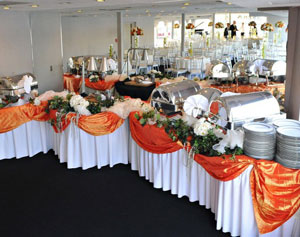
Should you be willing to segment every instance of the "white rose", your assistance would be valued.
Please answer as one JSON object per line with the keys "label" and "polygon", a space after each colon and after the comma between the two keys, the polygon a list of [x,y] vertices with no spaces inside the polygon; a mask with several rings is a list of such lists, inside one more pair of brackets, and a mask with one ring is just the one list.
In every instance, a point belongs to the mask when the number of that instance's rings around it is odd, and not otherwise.
{"label": "white rose", "polygon": [[[37,98],[35,98],[34,101],[34,105],[39,106],[41,103],[41,101]],[[1,103],[1,102],[0,101],[0,103]]]}

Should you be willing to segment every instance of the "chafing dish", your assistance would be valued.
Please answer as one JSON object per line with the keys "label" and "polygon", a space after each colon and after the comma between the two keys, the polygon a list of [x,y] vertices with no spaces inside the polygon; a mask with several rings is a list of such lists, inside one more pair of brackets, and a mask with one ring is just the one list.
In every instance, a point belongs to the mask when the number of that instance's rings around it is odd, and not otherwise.
{"label": "chafing dish", "polygon": [[201,87],[197,82],[191,80],[187,80],[179,82],[165,85],[162,85],[153,90],[152,94],[151,95],[151,106],[159,110],[162,109],[165,114],[170,114],[178,112],[182,110],[184,101],[190,96],[193,95],[198,94],[201,88]]}
{"label": "chafing dish", "polygon": [[89,56],[77,56],[69,58],[67,62],[67,72],[74,74],[78,74],[81,73],[83,63],[84,61],[85,70],[87,70],[87,68],[91,59],[93,58],[97,68],[99,69],[100,67],[103,56],[87,55]]}
{"label": "chafing dish", "polygon": [[271,123],[274,119],[283,118],[287,115],[280,113],[280,108],[278,103],[274,96],[270,92],[264,91],[266,92],[258,92],[236,95],[224,97],[220,97],[213,101],[210,105],[210,109],[211,116],[215,119],[218,124],[229,129],[233,130],[237,128],[242,126],[244,123],[256,121]]}
{"label": "chafing dish", "polygon": [[24,86],[24,76],[31,76],[33,79],[30,85],[30,90],[37,89],[38,87],[38,83],[34,75],[30,73],[25,73],[19,75],[8,77],[0,77],[0,97],[3,98],[6,96],[10,96],[12,97],[16,96],[20,97],[27,93],[26,92]]}
{"label": "chafing dish", "polygon": [[257,74],[261,77],[265,77],[273,81],[278,81],[282,82],[285,80],[286,74],[286,62],[282,61],[266,59],[257,59],[253,61],[253,64],[250,69],[253,74]]}
{"label": "chafing dish", "polygon": [[247,60],[244,60],[240,61],[235,64],[234,65],[232,71],[233,76],[237,83],[246,84],[250,83],[249,82],[249,77],[253,75],[253,72],[251,71],[251,67],[253,64],[253,63]]}
{"label": "chafing dish", "polygon": [[218,60],[213,60],[210,64],[208,70],[208,77],[214,80],[218,83],[220,83],[224,81],[227,81],[231,79],[231,75],[229,66],[226,64]]}
{"label": "chafing dish", "polygon": [[204,88],[200,90],[198,94],[202,95],[202,96],[206,97],[209,103],[216,99],[222,95],[222,92],[219,90],[215,88]]}

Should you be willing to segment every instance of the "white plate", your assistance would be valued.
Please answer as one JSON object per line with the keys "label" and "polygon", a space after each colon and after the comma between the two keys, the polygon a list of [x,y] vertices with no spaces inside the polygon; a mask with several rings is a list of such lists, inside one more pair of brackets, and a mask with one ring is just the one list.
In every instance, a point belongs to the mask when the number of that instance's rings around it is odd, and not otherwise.
{"label": "white plate", "polygon": [[250,122],[252,123],[247,123],[243,125],[243,128],[251,132],[268,133],[273,132],[271,131],[275,131],[274,130],[273,126],[263,123],[257,122]]}
{"label": "white plate", "polygon": [[273,124],[274,125],[277,127],[282,127],[291,126],[300,127],[300,122],[296,120],[290,119],[278,119],[274,121]]}
{"label": "white plate", "polygon": [[279,127],[277,130],[278,135],[281,136],[285,136],[291,138],[300,139],[300,127],[294,127],[291,126],[287,127]]}

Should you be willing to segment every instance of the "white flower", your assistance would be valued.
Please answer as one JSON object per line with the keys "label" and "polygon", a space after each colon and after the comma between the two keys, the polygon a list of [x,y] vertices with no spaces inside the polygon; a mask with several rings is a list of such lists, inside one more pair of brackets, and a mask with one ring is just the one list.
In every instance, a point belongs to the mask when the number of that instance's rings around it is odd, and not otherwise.
{"label": "white flower", "polygon": [[202,118],[200,119],[195,123],[194,128],[194,132],[196,135],[205,136],[207,135],[209,130],[212,129],[213,129],[213,125],[208,122],[207,122],[205,118]]}
{"label": "white flower", "polygon": [[144,103],[141,108],[142,112],[146,113],[152,110],[153,109],[150,104]]}
{"label": "white flower", "polygon": [[71,97],[70,102],[71,107],[74,107],[75,105],[79,105],[81,100],[83,99],[83,97],[79,95],[75,95]]}
{"label": "white flower", "polygon": [[[37,98],[35,98],[34,101],[34,105],[39,106],[41,103],[41,101]],[[0,103],[1,103],[1,102],[0,101]]]}
{"label": "white flower", "polygon": [[216,136],[216,137],[220,138],[224,138],[225,135],[224,134],[222,129],[218,128],[214,128],[213,131]]}
{"label": "white flower", "polygon": [[2,98],[0,98],[0,105],[2,102]]}

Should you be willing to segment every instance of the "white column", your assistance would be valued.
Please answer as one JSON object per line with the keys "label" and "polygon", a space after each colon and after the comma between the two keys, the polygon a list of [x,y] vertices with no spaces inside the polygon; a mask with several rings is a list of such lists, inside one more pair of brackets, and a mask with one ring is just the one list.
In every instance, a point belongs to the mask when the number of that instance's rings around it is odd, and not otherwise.
{"label": "white column", "polygon": [[181,24],[182,25],[181,32],[181,55],[184,56],[183,53],[184,55],[185,47],[185,26],[186,28],[185,23],[185,13],[182,13],[182,17]]}
{"label": "white column", "polygon": [[300,90],[300,41],[300,7],[289,8],[288,36],[287,57],[287,70],[286,79],[285,102],[285,109],[287,113],[288,118],[299,120],[300,114],[300,98],[299,94]]}
{"label": "white column", "polygon": [[174,20],[172,20],[172,25],[171,38],[174,39]]}
{"label": "white column", "polygon": [[118,50],[118,73],[121,74],[122,74],[123,60],[124,57],[123,52],[124,52],[123,47],[123,16],[122,12],[117,12],[117,32]]}

